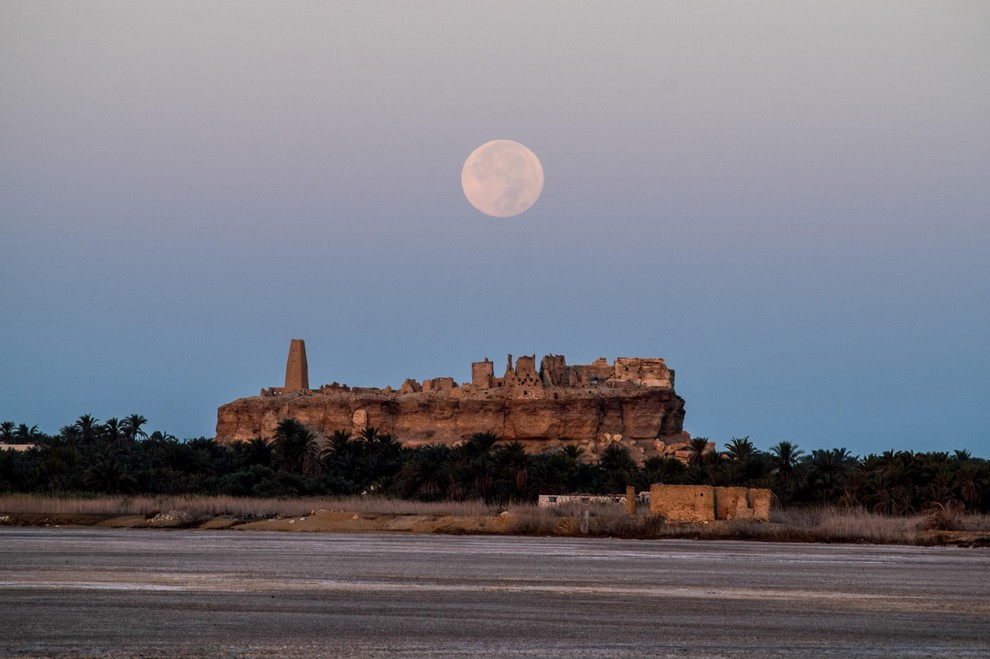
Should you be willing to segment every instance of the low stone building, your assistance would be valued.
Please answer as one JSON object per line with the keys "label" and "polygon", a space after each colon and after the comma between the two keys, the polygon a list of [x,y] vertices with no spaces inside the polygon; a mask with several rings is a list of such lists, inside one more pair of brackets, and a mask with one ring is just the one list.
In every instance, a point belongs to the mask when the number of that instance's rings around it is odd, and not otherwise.
{"label": "low stone building", "polygon": [[589,505],[607,505],[626,504],[628,495],[572,494],[547,495],[542,494],[538,496],[538,507],[543,508],[570,504]]}
{"label": "low stone building", "polygon": [[769,513],[772,494],[769,489],[737,487],[722,487],[683,485],[661,485],[653,484],[650,490],[650,514],[662,517],[671,522],[707,522],[719,520],[738,520],[769,521]]}

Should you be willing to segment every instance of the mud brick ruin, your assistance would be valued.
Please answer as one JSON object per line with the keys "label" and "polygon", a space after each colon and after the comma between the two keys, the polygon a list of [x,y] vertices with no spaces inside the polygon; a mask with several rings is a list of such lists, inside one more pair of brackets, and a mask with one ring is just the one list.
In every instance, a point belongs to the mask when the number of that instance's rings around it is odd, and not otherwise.
{"label": "mud brick ruin", "polygon": [[667,485],[653,484],[650,490],[649,502],[651,514],[660,516],[671,522],[710,522],[718,520],[730,520],[769,521],[769,516],[772,494],[769,489],[738,487],[721,487],[686,485]]}
{"label": "mud brick ruin", "polygon": [[674,391],[674,372],[659,358],[618,358],[611,364],[603,357],[587,365],[568,365],[562,355],[547,355],[537,364],[535,355],[508,358],[503,376],[495,376],[495,364],[488,359],[471,364],[471,382],[460,384],[450,377],[406,381],[398,388],[349,387],[335,382],[310,390],[304,341],[293,338],[287,363],[285,386],[263,389],[258,396],[236,400],[219,407],[216,437],[221,443],[259,438],[271,439],[280,420],[292,417],[327,437],[338,429],[356,434],[370,426],[391,434],[408,447],[437,443],[456,445],[477,432],[495,432],[503,441],[519,441],[532,453],[572,444],[582,447],[588,459],[601,454],[609,445],[617,442],[629,448],[631,456],[640,462],[654,454],[688,458],[687,441],[691,438],[683,431],[684,401]]}

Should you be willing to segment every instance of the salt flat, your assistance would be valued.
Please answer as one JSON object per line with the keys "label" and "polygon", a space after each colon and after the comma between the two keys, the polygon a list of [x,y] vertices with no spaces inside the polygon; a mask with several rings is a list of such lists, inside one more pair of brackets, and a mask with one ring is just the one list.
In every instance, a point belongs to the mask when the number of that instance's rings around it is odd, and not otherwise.
{"label": "salt flat", "polygon": [[816,655],[985,656],[990,646],[990,551],[983,549],[753,543],[471,536],[312,534],[115,529],[0,528],[0,655],[354,655],[415,654],[742,656]]}

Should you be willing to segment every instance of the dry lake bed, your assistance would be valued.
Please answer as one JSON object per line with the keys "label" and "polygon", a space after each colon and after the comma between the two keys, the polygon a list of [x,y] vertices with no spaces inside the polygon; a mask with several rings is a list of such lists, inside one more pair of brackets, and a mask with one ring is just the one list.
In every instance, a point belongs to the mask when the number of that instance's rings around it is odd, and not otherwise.
{"label": "dry lake bed", "polygon": [[283,656],[473,655],[658,656],[986,656],[990,651],[990,549],[666,540],[661,541],[473,536],[323,534],[72,528],[3,528],[0,537],[0,655]]}

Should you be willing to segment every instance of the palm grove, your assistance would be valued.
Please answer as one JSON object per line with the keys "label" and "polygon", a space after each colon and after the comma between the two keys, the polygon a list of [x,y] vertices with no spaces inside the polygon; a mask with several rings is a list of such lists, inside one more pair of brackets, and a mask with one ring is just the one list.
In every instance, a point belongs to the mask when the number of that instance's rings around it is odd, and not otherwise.
{"label": "palm grove", "polygon": [[64,495],[106,493],[203,494],[268,497],[277,496],[375,494],[421,500],[484,500],[488,502],[535,501],[537,494],[620,493],[630,484],[643,491],[653,483],[769,487],[782,506],[825,504],[897,515],[923,511],[934,506],[950,506],[976,512],[990,512],[990,462],[964,451],[918,453],[903,451],[856,457],[843,448],[803,452],[792,442],[782,441],[766,451],[758,450],[747,437],[730,439],[721,452],[706,452],[707,437],[691,441],[692,457],[687,463],[671,458],[651,457],[639,467],[623,446],[613,444],[594,462],[575,445],[530,455],[519,442],[500,442],[494,433],[476,433],[460,446],[433,445],[415,448],[405,447],[394,437],[370,427],[356,436],[340,430],[323,439],[295,419],[282,420],[271,443],[259,438],[224,446],[204,437],[182,441],[164,432],[145,433],[146,418],[136,414],[103,422],[87,414],[52,436],[11,421],[0,423],[0,442],[35,444],[27,451],[0,451],[0,491]]}

